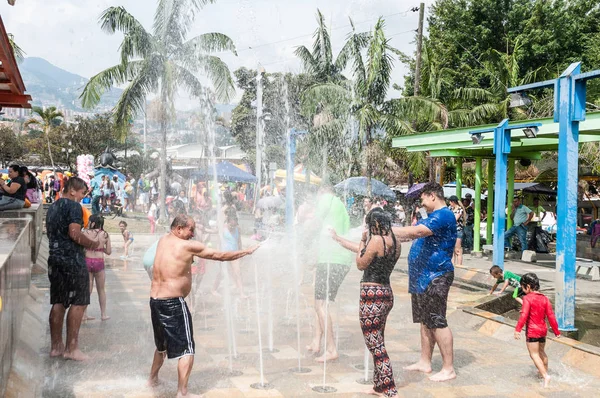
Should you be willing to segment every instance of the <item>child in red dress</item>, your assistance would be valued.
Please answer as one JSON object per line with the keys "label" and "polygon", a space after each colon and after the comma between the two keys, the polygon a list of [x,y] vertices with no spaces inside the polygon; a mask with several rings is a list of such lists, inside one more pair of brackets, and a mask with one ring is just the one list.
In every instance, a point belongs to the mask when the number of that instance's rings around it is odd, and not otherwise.
{"label": "child in red dress", "polygon": [[544,380],[544,387],[548,386],[550,379],[548,372],[548,358],[545,352],[545,347],[547,331],[546,318],[548,318],[551,327],[556,337],[560,337],[558,326],[551,304],[548,298],[539,292],[539,280],[536,274],[532,273],[527,273],[521,277],[520,284],[524,294],[521,315],[516,326],[514,334],[515,339],[520,339],[520,333],[524,325],[526,325],[526,342],[529,353],[534,363]]}

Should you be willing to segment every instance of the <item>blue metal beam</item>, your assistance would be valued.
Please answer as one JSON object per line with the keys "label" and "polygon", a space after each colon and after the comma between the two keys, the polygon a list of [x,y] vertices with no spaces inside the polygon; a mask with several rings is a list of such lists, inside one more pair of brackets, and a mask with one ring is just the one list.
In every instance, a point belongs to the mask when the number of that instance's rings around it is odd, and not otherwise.
{"label": "blue metal beam", "polygon": [[548,80],[540,82],[523,85],[509,88],[507,90],[508,93],[513,93],[526,91],[534,89],[544,88],[548,87],[555,86],[556,82],[556,80],[552,79],[554,80]]}

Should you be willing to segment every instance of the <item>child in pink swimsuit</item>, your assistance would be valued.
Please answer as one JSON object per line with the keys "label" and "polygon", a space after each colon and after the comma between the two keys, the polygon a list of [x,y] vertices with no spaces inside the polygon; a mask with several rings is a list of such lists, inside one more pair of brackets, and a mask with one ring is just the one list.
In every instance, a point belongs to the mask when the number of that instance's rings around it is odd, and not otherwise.
{"label": "child in pink swimsuit", "polygon": [[[103,230],[104,218],[99,215],[91,215],[89,222],[89,229],[82,231],[87,237],[100,243],[97,249],[86,249],[86,262],[89,274],[90,284],[90,296],[93,291],[94,281],[95,279],[98,292],[99,303],[101,311],[101,318],[103,321],[110,318],[106,313],[105,271],[104,254],[111,255],[111,242],[108,234]],[[90,317],[86,315],[84,315],[84,320],[92,320],[96,318]]]}

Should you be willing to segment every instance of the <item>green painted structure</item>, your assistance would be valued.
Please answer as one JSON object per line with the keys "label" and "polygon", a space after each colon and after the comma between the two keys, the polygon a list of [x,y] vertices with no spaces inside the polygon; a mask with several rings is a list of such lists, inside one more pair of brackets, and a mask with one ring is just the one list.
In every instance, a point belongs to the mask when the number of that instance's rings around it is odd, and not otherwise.
{"label": "green painted structure", "polygon": [[[483,140],[478,144],[474,144],[469,132],[475,129],[492,128],[496,125],[481,126],[450,129],[423,133],[393,138],[392,143],[393,148],[404,148],[409,152],[428,152],[431,157],[449,157],[456,158],[456,176],[457,196],[461,193],[462,177],[462,166],[464,159],[475,159],[476,163],[474,246],[473,251],[477,252],[481,251],[479,228],[481,217],[481,203],[482,159],[489,159],[487,170],[489,186],[494,186],[494,171],[493,134],[483,134]],[[527,138],[521,130],[514,130],[511,137],[511,151],[509,155],[507,204],[509,215],[512,208],[512,198],[514,190],[515,161],[521,159],[529,159],[534,160],[541,159],[541,151],[558,151],[559,133],[559,124],[552,118],[527,120],[528,123],[541,123],[536,138]],[[580,122],[579,143],[594,142],[600,141],[600,112],[586,114],[586,121]],[[489,195],[487,206],[488,221],[492,221],[493,213],[493,195]],[[492,236],[491,222],[487,222],[486,237],[487,243],[491,242]],[[520,124],[520,120],[508,124],[509,126]],[[506,222],[511,222],[509,217]]]}

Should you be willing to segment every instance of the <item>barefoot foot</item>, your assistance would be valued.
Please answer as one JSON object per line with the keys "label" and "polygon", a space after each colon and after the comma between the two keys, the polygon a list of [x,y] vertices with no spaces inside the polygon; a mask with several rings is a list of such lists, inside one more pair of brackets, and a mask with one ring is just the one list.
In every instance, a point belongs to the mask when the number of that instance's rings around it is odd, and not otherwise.
{"label": "barefoot foot", "polygon": [[82,320],[85,321],[95,320],[97,318],[90,316],[86,316],[88,315],[84,316]]}
{"label": "barefoot foot", "polygon": [[66,359],[78,361],[83,361],[88,360],[91,358],[90,357],[84,354],[78,349],[71,352],[65,351],[62,358]]}
{"label": "barefoot foot", "polygon": [[110,316],[105,316],[107,315],[101,317],[102,322],[103,321],[107,320],[111,318]]}
{"label": "barefoot foot", "polygon": [[339,356],[337,352],[328,352],[317,358],[315,360],[318,362],[322,363],[326,361],[332,361],[338,359]]}
{"label": "barefoot foot", "polygon": [[416,363],[408,366],[403,367],[404,370],[413,371],[417,371],[425,373],[432,373],[431,364],[427,364],[420,361]]}
{"label": "barefoot foot", "polygon": [[320,350],[320,342],[315,342],[313,341],[312,343],[306,346],[306,350],[310,352],[318,353]]}
{"label": "barefoot foot", "polygon": [[147,382],[148,387],[154,388],[160,385],[160,381],[159,381],[158,377],[154,378],[150,378]]}
{"label": "barefoot foot", "polygon": [[451,380],[456,378],[456,375],[454,370],[453,369],[449,370],[444,370],[442,369],[441,371],[430,377],[428,378],[432,381],[441,382]]}
{"label": "barefoot foot", "polygon": [[549,385],[551,378],[549,375],[545,375],[547,376],[544,376],[544,388],[547,388]]}
{"label": "barefoot foot", "polygon": [[64,345],[62,344],[54,348],[52,348],[49,355],[51,357],[59,357],[63,355],[64,353]]}
{"label": "barefoot foot", "polygon": [[202,395],[198,394],[192,394],[188,392],[187,394],[183,394],[179,392],[178,392],[176,397],[179,398],[199,398],[203,397]]}

